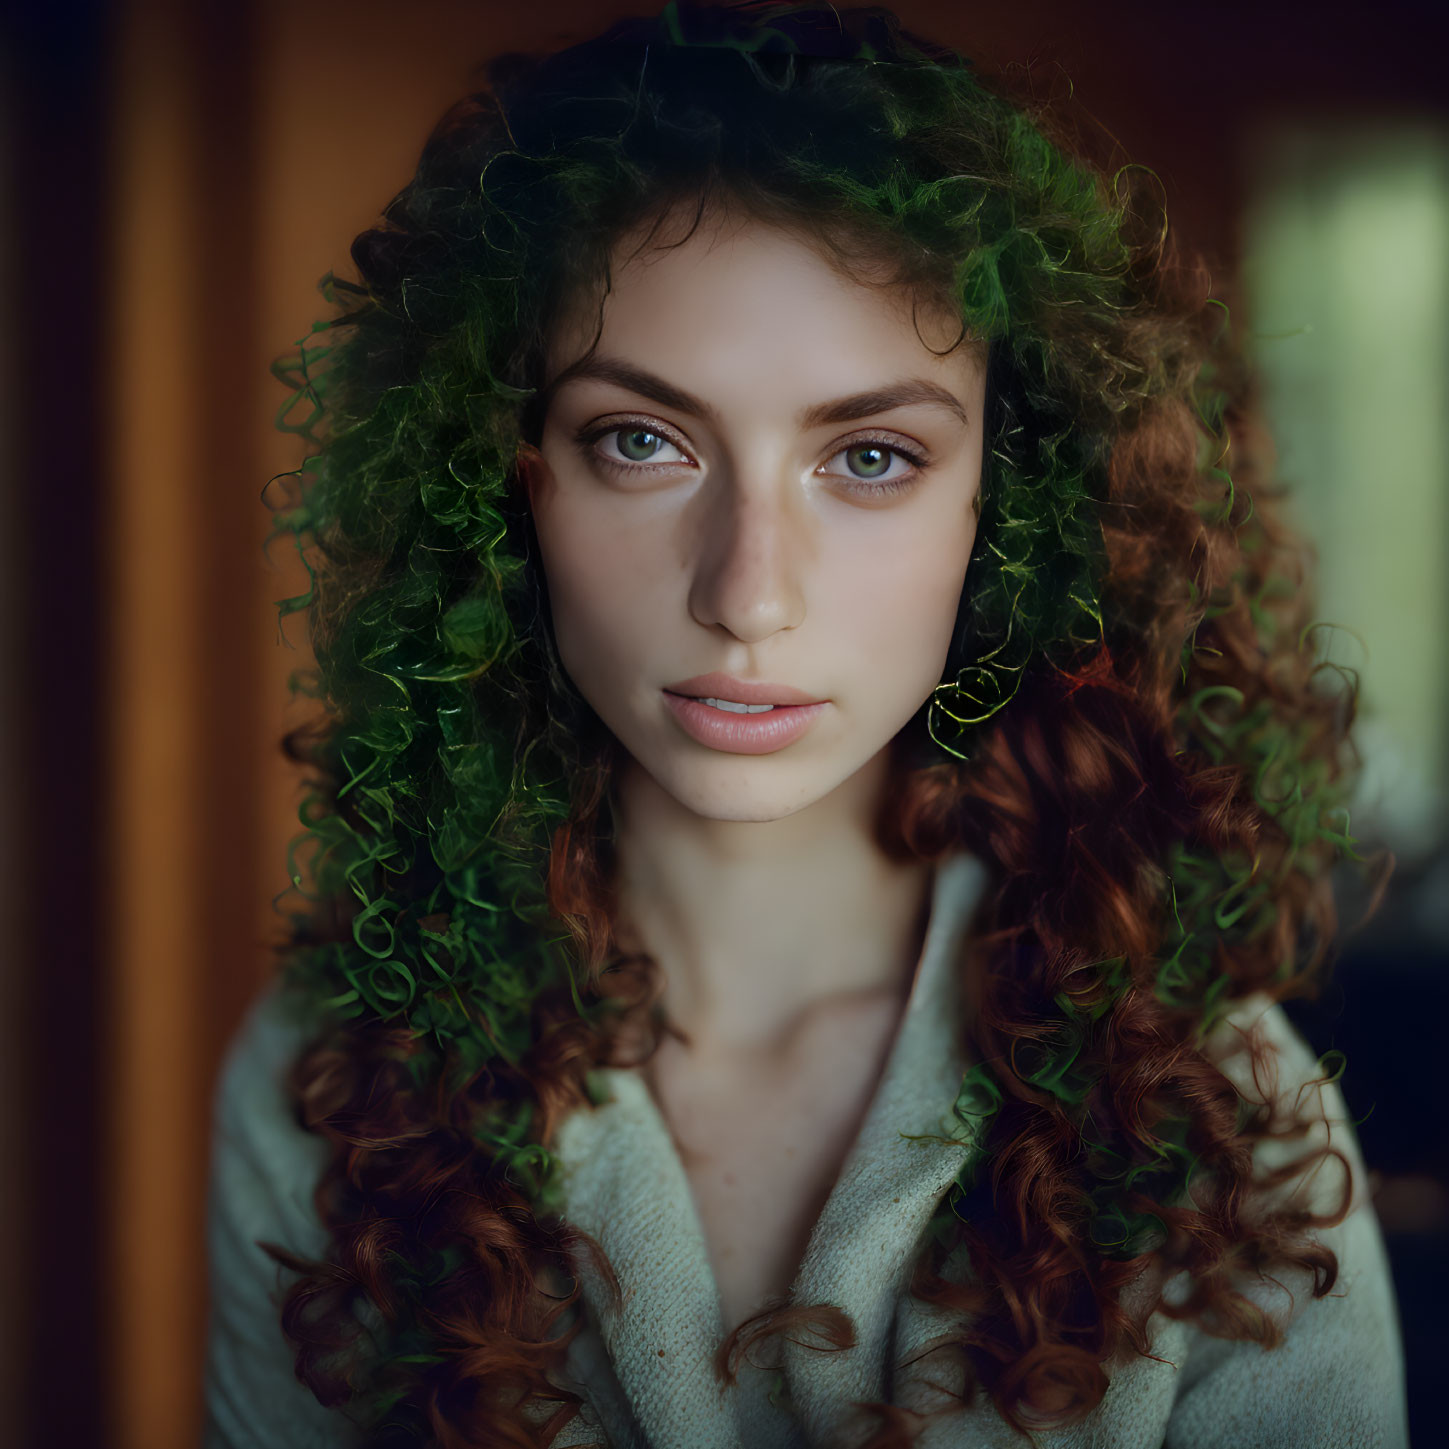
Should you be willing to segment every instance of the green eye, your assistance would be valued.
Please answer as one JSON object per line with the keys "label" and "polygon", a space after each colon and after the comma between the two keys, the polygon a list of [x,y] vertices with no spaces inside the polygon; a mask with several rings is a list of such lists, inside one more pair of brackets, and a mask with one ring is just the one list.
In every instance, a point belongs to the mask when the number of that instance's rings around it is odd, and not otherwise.
{"label": "green eye", "polygon": [[[580,431],[575,442],[591,465],[614,473],[634,476],[653,475],[655,465],[689,464],[683,445],[643,422],[599,426]],[[671,458],[663,452],[669,448],[680,456]]]}
{"label": "green eye", "polygon": [[620,453],[631,461],[639,462],[648,461],[666,440],[659,435],[644,429],[619,429],[616,434]]}
{"label": "green eye", "polygon": [[847,464],[860,477],[870,479],[879,478],[888,470],[893,450],[878,444],[866,443],[847,449],[845,453]]}
{"label": "green eye", "polygon": [[[919,481],[928,465],[926,459],[894,441],[878,437],[866,437],[846,445],[833,455],[831,460],[840,469],[830,474],[850,486],[861,484],[870,485],[855,491],[873,496],[902,492],[912,487]],[[896,461],[904,465],[903,470],[891,471]]]}

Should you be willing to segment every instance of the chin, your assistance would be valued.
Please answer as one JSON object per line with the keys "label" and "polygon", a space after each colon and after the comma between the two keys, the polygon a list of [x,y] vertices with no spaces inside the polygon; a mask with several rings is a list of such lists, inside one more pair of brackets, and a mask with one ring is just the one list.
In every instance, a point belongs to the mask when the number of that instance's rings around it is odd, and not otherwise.
{"label": "chin", "polygon": [[772,757],[735,757],[752,761],[742,768],[730,760],[700,762],[659,772],[649,771],[656,783],[682,807],[700,818],[719,821],[764,822],[786,818],[818,802],[840,782],[833,779],[818,781],[803,779],[800,769],[787,769],[763,768]]}
{"label": "chin", "polygon": [[716,804],[709,802],[697,807],[686,801],[681,802],[701,817],[722,822],[726,821],[760,823],[787,818],[814,803],[811,798],[788,804],[774,801],[748,799],[743,801],[727,801]]}

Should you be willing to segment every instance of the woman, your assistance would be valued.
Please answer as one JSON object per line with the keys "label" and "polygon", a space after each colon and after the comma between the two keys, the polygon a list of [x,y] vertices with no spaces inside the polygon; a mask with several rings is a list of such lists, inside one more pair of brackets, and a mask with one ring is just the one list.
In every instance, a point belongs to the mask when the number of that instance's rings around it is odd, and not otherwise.
{"label": "woman", "polygon": [[338,345],[306,348],[291,369],[316,447],[280,525],[309,546],[309,612],[326,715],[295,751],[317,770],[304,817],[310,909],[294,918],[283,986],[258,1006],[234,1049],[218,1102],[208,1429],[213,1445],[854,1445],[1403,1443],[1395,1311],[1360,1158],[1336,1088],[1273,1003],[1313,984],[1334,925],[1325,871],[1351,844],[1342,807],[1351,698],[1328,689],[1307,645],[1298,551],[1251,478],[1240,378],[1220,314],[1127,184],[1070,157],[950,53],[903,35],[882,10],[669,7],[539,63],[509,57],[436,128],[412,183],[353,248],[359,283],[333,282]]}

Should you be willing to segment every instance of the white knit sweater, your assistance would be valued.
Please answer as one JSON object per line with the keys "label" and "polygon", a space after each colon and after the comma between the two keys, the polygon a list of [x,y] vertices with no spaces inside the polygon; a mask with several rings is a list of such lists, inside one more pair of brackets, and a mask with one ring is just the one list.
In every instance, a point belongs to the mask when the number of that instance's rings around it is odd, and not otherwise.
{"label": "white knit sweater", "polygon": [[[906,1287],[922,1231],[973,1147],[949,1116],[966,1063],[953,962],[985,880],[977,861],[958,855],[938,868],[927,936],[904,1016],[867,1116],[813,1233],[791,1293],[794,1302],[841,1307],[856,1328],[853,1348],[830,1352],[776,1339],[773,1360],[744,1367],[737,1385],[722,1391],[711,1366],[726,1329],[688,1179],[659,1111],[637,1073],[605,1071],[610,1101],[578,1110],[562,1125],[555,1146],[564,1168],[565,1216],[600,1242],[621,1286],[617,1308],[589,1259],[579,1258],[587,1322],[571,1349],[567,1384],[585,1395],[586,1409],[555,1441],[556,1449],[855,1449],[868,1429],[855,1404],[888,1401],[930,1415],[919,1449],[978,1449],[1021,1444],[987,1401],[961,1407],[961,1371],[949,1352],[926,1352],[950,1330],[950,1317],[911,1298]],[[1309,1143],[1331,1140],[1353,1163],[1356,1205],[1342,1224],[1319,1235],[1338,1255],[1341,1278],[1330,1297],[1314,1300],[1305,1274],[1251,1287],[1250,1295],[1289,1328],[1279,1349],[1216,1340],[1159,1312],[1150,1322],[1155,1360],[1129,1354],[1108,1368],[1111,1388],[1082,1425],[1035,1434],[1040,1449],[1399,1449],[1407,1443],[1401,1347],[1391,1282],[1356,1140],[1336,1085],[1306,1090],[1302,1104],[1325,1119]],[[340,1412],[322,1409],[296,1381],[276,1319],[282,1272],[255,1244],[260,1239],[318,1254],[326,1241],[310,1204],[324,1145],[294,1125],[280,1083],[302,1036],[275,994],[262,998],[234,1043],[218,1094],[209,1228],[213,1296],[207,1372],[207,1449],[341,1449],[360,1437]],[[1319,1069],[1279,1007],[1242,1002],[1224,1039],[1258,1021],[1279,1054],[1278,1091],[1290,1100]],[[1301,1190],[1318,1209],[1337,1203],[1342,1179],[1331,1159]],[[1245,1052],[1224,1053],[1222,1068],[1246,1095],[1257,1097]],[[1302,1154],[1301,1140],[1258,1147],[1264,1166]],[[1168,1284],[1172,1300],[1188,1285]]]}

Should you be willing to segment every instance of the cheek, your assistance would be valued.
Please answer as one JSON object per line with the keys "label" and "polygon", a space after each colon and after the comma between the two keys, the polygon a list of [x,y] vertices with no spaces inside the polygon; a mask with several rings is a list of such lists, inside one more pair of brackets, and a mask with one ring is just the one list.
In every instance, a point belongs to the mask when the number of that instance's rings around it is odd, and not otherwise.
{"label": "cheek", "polygon": [[649,620],[662,615],[654,594],[659,571],[658,547],[647,529],[624,526],[615,513],[565,505],[534,516],[557,643],[564,666],[578,684],[612,675],[610,667],[638,650]]}
{"label": "cheek", "polygon": [[974,514],[965,518],[916,520],[901,529],[882,530],[865,545],[842,552],[831,583],[832,615],[845,625],[844,646],[883,679],[898,681],[902,688],[928,690],[937,683],[950,643],[975,534]]}

